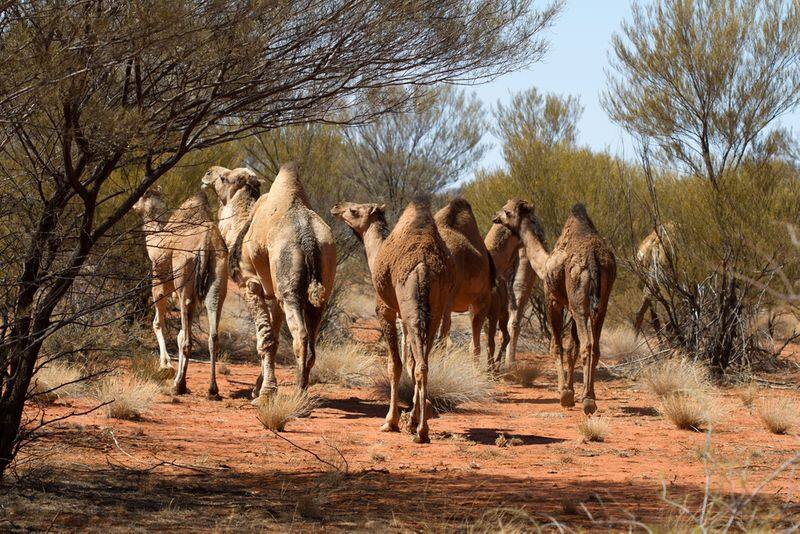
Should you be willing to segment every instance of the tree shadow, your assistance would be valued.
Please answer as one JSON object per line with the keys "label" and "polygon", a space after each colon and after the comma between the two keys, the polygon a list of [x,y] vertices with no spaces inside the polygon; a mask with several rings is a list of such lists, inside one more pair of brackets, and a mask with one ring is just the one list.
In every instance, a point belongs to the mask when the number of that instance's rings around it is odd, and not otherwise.
{"label": "tree shadow", "polygon": [[644,416],[658,416],[659,414],[658,410],[652,407],[636,407],[624,406],[620,408],[621,412],[627,415]]}
{"label": "tree shadow", "polygon": [[321,407],[332,409],[344,412],[343,419],[372,418],[383,418],[387,412],[387,407],[386,403],[365,401],[356,397],[351,397],[346,399],[336,399],[324,398],[321,402]]}

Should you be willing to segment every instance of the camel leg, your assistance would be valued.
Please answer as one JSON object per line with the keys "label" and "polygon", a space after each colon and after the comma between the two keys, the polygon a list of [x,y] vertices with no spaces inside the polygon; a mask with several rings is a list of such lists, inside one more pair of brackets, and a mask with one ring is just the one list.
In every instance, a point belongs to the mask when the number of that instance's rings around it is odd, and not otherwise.
{"label": "camel leg", "polygon": [[293,351],[295,356],[297,379],[297,386],[299,390],[305,391],[308,386],[306,369],[308,364],[308,346],[309,334],[306,327],[304,313],[299,304],[290,300],[284,300],[284,307],[285,319],[293,340]]}
{"label": "camel leg", "polygon": [[280,325],[273,325],[273,318],[271,317],[269,305],[264,297],[262,288],[254,284],[248,284],[243,291],[245,301],[255,325],[256,332],[257,350],[262,366],[262,370],[253,389],[253,396],[255,400],[262,395],[267,396],[277,389],[277,381],[274,374],[274,355],[277,351],[277,335]]}
{"label": "camel leg", "polygon": [[634,322],[634,332],[637,337],[641,332],[642,326],[644,319],[647,310],[651,308],[651,303],[650,298],[644,297],[639,309],[636,315]]}
{"label": "camel leg", "polygon": [[155,314],[153,322],[153,330],[158,341],[159,351],[160,368],[164,369],[173,368],[166,345],[165,338],[167,304],[166,297],[160,287],[153,286],[153,297],[155,309]]}
{"label": "camel leg", "polygon": [[473,356],[480,358],[481,348],[481,342],[480,340],[482,327],[487,315],[488,309],[488,305],[485,304],[479,309],[472,308],[471,319],[471,326],[472,338],[471,345]]}
{"label": "camel leg", "polygon": [[594,343],[594,337],[590,323],[589,313],[588,309],[573,309],[572,313],[578,338],[580,345],[580,352],[582,357],[584,377],[583,382],[583,410],[588,416],[596,411],[596,405],[594,397],[592,356],[595,350]]}
{"label": "camel leg", "polygon": [[560,396],[560,402],[562,407],[570,407],[574,406],[574,391],[565,388],[564,365],[564,359],[562,339],[563,318],[562,315],[563,307],[558,303],[548,298],[548,320],[551,331],[551,335],[550,352],[555,361],[558,384],[558,389]]}
{"label": "camel leg", "polygon": [[418,425],[419,421],[420,408],[418,400],[419,394],[418,384],[415,378],[416,365],[416,361],[413,355],[413,351],[411,348],[411,344],[410,335],[412,335],[408,328],[404,327],[406,334],[406,339],[409,349],[407,355],[406,353],[407,358],[405,362],[407,372],[409,376],[414,383],[414,389],[412,399],[412,403],[408,428],[409,432],[413,432]]}
{"label": "camel leg", "polygon": [[495,338],[497,330],[498,320],[496,310],[492,309],[487,319],[485,329],[487,337],[487,358],[488,368],[491,370],[497,370],[495,359],[495,354],[496,342]]}
{"label": "camel leg", "polygon": [[606,305],[602,305],[596,310],[595,315],[592,319],[591,328],[590,332],[592,344],[591,358],[589,363],[584,363],[584,390],[583,407],[584,411],[588,416],[597,410],[594,386],[596,368],[599,362],[600,356],[600,340],[606,312]]}
{"label": "camel leg", "polygon": [[383,432],[395,432],[399,431],[399,423],[400,415],[398,391],[402,370],[402,362],[398,350],[398,336],[396,322],[397,315],[395,311],[382,304],[379,303],[377,311],[389,352],[387,360],[387,366],[390,379],[390,395],[389,410],[385,419],[385,423],[379,428]]}
{"label": "camel leg", "polygon": [[510,334],[507,327],[508,319],[508,314],[506,309],[504,306],[500,312],[500,316],[497,322],[502,336],[502,340],[500,348],[495,359],[495,367],[499,369],[500,368],[502,356],[508,347],[510,339]]}
{"label": "camel leg", "polygon": [[219,356],[218,329],[221,313],[226,294],[226,282],[217,280],[211,287],[205,299],[205,305],[207,313],[209,329],[208,346],[210,357],[210,383],[207,396],[209,400],[221,400],[216,380],[216,363]]}
{"label": "camel leg", "polygon": [[305,373],[305,379],[306,383],[310,383],[310,373],[314,366],[316,359],[316,343],[319,327],[322,319],[323,309],[313,309],[305,313],[306,323],[306,328],[308,332],[307,355],[307,359]]}
{"label": "camel leg", "polygon": [[516,359],[516,354],[520,328],[523,320],[526,307],[532,291],[534,280],[534,273],[528,261],[520,259],[513,281],[509,285],[508,289],[509,313],[508,329],[510,336],[510,342],[506,349],[506,364],[509,368]]}
{"label": "camel leg", "polygon": [[574,372],[575,366],[580,350],[581,345],[579,337],[577,333],[576,324],[574,319],[569,322],[571,323],[570,327],[571,345],[568,351],[568,363],[566,381],[567,390],[574,392]]}
{"label": "camel leg", "polygon": [[186,382],[186,376],[188,368],[188,361],[191,354],[191,327],[194,309],[194,299],[184,294],[180,298],[181,330],[178,335],[179,363],[178,368],[178,372],[175,377],[173,385],[173,394],[180,395],[187,393]]}

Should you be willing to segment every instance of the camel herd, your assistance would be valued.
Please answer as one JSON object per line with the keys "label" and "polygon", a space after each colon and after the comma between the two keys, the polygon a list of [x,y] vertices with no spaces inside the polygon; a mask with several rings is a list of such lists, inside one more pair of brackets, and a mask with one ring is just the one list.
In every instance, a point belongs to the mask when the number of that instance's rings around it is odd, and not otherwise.
{"label": "camel herd", "polygon": [[[595,412],[594,372],[599,359],[599,340],[616,271],[615,257],[595,228],[583,205],[575,204],[552,251],[547,250],[542,228],[531,203],[511,199],[493,218],[494,225],[483,240],[469,202],[456,197],[434,215],[427,200],[411,201],[391,229],[382,204],[337,203],[330,213],[351,228],[364,247],[375,292],[376,312],[389,351],[388,366],[391,387],[389,409],[381,431],[400,431],[399,383],[404,362],[415,387],[410,421],[415,443],[429,443],[427,388],[428,358],[436,340],[448,339],[451,312],[470,312],[473,355],[481,355],[480,332],[486,326],[489,367],[498,368],[504,351],[507,366],[514,362],[521,318],[536,276],[542,281],[551,332],[562,331],[565,309],[570,315],[572,346],[565,366],[561,335],[552,336],[550,351],[555,360],[561,406],[574,407],[573,371],[579,353],[584,364],[583,409],[587,415]],[[202,189],[213,191],[219,200],[218,221],[214,225],[207,196],[202,190],[170,213],[158,191],[149,191],[133,207],[142,217],[148,253],[152,263],[153,293],[156,311],[153,328],[158,339],[161,367],[172,367],[164,339],[165,299],[174,293],[181,309],[181,330],[178,336],[179,363],[173,386],[174,394],[186,393],[186,370],[191,349],[190,327],[197,303],[204,302],[209,318],[209,350],[211,357],[210,399],[219,399],[214,367],[218,356],[217,327],[225,297],[228,275],[237,285],[256,326],[257,351],[262,363],[261,374],[253,390],[254,403],[264,401],[276,390],[275,361],[281,325],[285,321],[292,336],[299,390],[306,390],[316,354],[315,345],[322,316],[333,289],[336,261],[334,238],[329,226],[312,210],[295,164],[283,164],[268,193],[261,196],[259,178],[247,168],[211,167],[202,178]],[[495,356],[495,333],[500,328],[503,341]],[[403,332],[401,344],[398,340],[397,319]]]}

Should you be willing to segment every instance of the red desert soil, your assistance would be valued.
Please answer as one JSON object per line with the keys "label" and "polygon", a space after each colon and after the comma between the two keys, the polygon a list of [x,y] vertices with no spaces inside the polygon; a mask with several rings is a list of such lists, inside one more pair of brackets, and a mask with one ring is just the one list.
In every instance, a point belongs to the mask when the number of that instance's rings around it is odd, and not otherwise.
{"label": "red desert soil", "polygon": [[[379,433],[387,402],[374,399],[372,391],[317,384],[312,389],[324,402],[310,417],[289,423],[283,435],[298,448],[262,429],[245,394],[256,377],[257,365],[228,365],[231,374],[218,377],[223,402],[205,400],[208,364],[191,362],[189,369],[190,394],[176,399],[163,394],[139,422],[108,419],[98,412],[61,422],[26,452],[39,454],[29,479],[1,498],[0,529],[114,530],[167,528],[180,531],[319,530],[406,530],[463,528],[492,509],[521,508],[542,523],[551,518],[572,526],[589,525],[581,502],[596,519],[661,521],[673,511],[659,496],[663,485],[673,499],[697,498],[706,479],[702,459],[706,435],[677,429],[656,413],[657,399],[630,380],[614,379],[598,383],[599,414],[609,422],[612,430],[604,443],[580,443],[575,426],[584,418],[579,407],[563,410],[557,401],[549,357],[528,355],[545,371],[532,388],[499,385],[495,402],[431,420],[432,444],[415,446],[407,433]],[[731,390],[720,390],[717,397],[729,413],[713,433],[710,455],[715,489],[722,492],[751,490],[800,447],[797,435],[772,436]],[[764,497],[780,505],[781,514],[800,513],[797,474],[785,473],[762,489]],[[48,418],[92,407],[92,400],[80,399],[48,408]],[[340,466],[347,461],[347,475],[341,476],[300,447]],[[494,443],[500,433],[521,439],[520,445],[502,448]],[[293,387],[293,368],[280,368],[281,387]],[[798,391],[770,391],[799,401]]]}

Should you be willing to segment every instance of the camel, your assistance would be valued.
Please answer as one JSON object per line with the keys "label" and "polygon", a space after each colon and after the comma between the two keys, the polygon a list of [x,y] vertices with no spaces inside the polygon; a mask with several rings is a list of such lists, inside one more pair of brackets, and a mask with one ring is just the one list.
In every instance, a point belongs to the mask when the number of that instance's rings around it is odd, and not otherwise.
{"label": "camel", "polygon": [[507,367],[512,366],[515,360],[521,322],[532,291],[535,280],[535,273],[531,267],[520,241],[510,230],[501,224],[493,224],[484,241],[496,268],[498,281],[506,286],[507,301],[507,329],[510,340],[505,344],[505,362]]}
{"label": "camel", "polygon": [[262,376],[254,389],[254,396],[265,398],[277,389],[274,367],[280,329],[284,319],[292,336],[297,368],[297,387],[302,391],[307,389],[316,354],[316,340],[324,309],[333,289],[336,261],[336,254],[333,234],[321,217],[312,210],[294,162],[282,165],[268,194],[257,198],[256,176],[247,169],[230,170],[220,167],[212,167],[203,178],[203,183],[215,189],[222,205],[220,212],[220,228],[230,248],[231,275],[243,290],[257,326],[257,349],[262,360]]}
{"label": "camel", "polygon": [[390,234],[383,205],[342,202],[330,209],[332,214],[346,223],[363,243],[376,294],[376,312],[382,327],[390,355],[387,366],[391,379],[390,407],[380,431],[399,431],[399,418],[398,389],[403,363],[399,354],[396,321],[398,314],[411,354],[405,361],[409,374],[415,382],[410,428],[417,430],[413,440],[417,443],[430,443],[428,421],[430,408],[427,399],[427,381],[428,357],[435,341],[436,333],[448,310],[454,288],[454,262],[439,233],[427,202],[420,200],[409,203]]}
{"label": "camel", "polygon": [[[498,276],[492,289],[490,306],[488,311],[486,324],[485,328],[487,336],[487,347],[489,368],[495,371],[499,370],[503,353],[506,349],[511,338],[508,329],[509,315],[509,295],[507,283]],[[497,327],[501,328],[502,340],[500,348],[495,358],[496,338]]]}
{"label": "camel", "polygon": [[[576,354],[582,353],[584,367],[583,410],[588,416],[597,410],[594,386],[594,373],[599,360],[599,343],[610,294],[616,275],[616,263],[614,254],[598,233],[582,204],[575,204],[551,253],[547,253],[542,229],[532,205],[521,200],[511,200],[494,216],[494,222],[504,224],[522,240],[530,264],[543,283],[549,325],[552,331],[550,352],[556,361],[561,406],[574,407],[574,390],[573,383]],[[563,324],[563,311],[565,306],[573,317],[572,337],[577,349],[569,358],[566,382],[564,376],[564,359],[561,335]]]}
{"label": "camel", "polygon": [[174,293],[180,306],[181,329],[178,335],[179,364],[173,385],[173,394],[186,394],[186,376],[191,349],[191,326],[196,304],[202,300],[207,312],[209,328],[208,343],[211,364],[208,399],[221,400],[215,376],[218,353],[218,326],[227,289],[227,249],[220,233],[214,224],[206,195],[201,191],[183,202],[179,208],[171,212],[167,208],[159,190],[149,190],[134,204],[133,209],[142,216],[148,255],[152,264],[152,292],[155,309],[153,328],[158,342],[161,368],[172,368],[164,337],[168,297]]}
{"label": "camel", "polygon": [[642,326],[646,312],[650,311],[652,324],[656,335],[660,335],[661,327],[656,308],[656,301],[652,294],[649,284],[658,285],[663,278],[663,273],[668,267],[675,253],[669,235],[674,232],[674,224],[668,223],[658,226],[642,241],[637,250],[636,259],[643,272],[651,281],[647,284],[642,284],[644,293],[643,300],[634,320],[634,331],[637,336],[641,333]]}
{"label": "camel", "polygon": [[[455,288],[449,308],[450,312],[471,312],[472,351],[475,356],[480,356],[480,335],[482,327],[492,303],[492,290],[495,279],[495,268],[482,238],[469,203],[464,198],[455,198],[435,214],[434,219],[439,234],[452,256],[455,266]],[[446,313],[442,322],[440,339],[448,338],[451,323],[450,313]]]}

